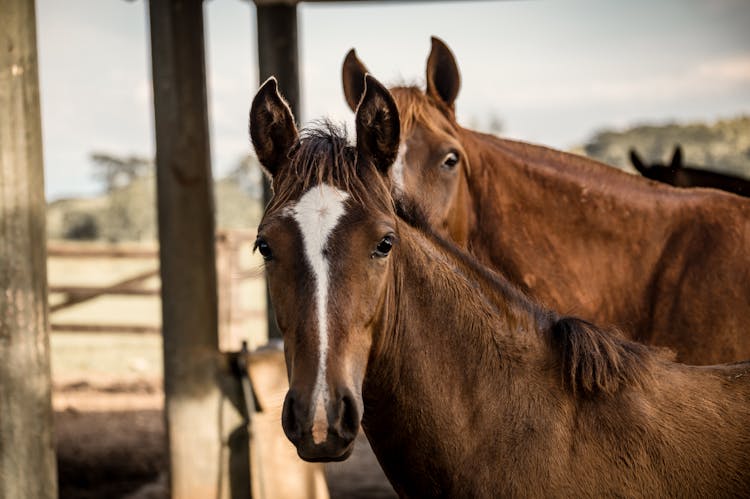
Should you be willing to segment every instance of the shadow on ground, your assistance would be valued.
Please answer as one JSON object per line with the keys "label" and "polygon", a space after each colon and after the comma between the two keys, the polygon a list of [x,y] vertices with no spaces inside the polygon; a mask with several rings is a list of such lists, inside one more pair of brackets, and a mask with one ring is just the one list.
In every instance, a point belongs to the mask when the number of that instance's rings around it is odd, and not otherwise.
{"label": "shadow on ground", "polygon": [[[163,412],[159,410],[84,412],[71,409],[55,413],[56,440],[60,499],[80,499],[123,498],[158,480],[166,465]],[[364,436],[360,435],[353,454],[346,462],[328,465],[326,472],[331,499],[383,499],[396,497],[378,464]],[[165,496],[164,487],[151,487],[148,493],[135,496],[155,499]]]}

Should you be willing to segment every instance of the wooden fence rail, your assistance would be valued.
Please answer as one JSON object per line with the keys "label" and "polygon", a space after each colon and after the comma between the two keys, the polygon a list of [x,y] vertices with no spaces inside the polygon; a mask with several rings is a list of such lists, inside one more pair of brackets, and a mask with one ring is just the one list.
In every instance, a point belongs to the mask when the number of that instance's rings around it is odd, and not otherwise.
{"label": "wooden fence rail", "polygon": [[[71,308],[103,296],[132,296],[153,297],[160,296],[160,286],[143,286],[146,282],[159,276],[158,263],[158,247],[129,244],[97,244],[49,241],[48,246],[48,258],[53,259],[92,259],[107,260],[111,259],[154,260],[154,267],[109,284],[101,285],[49,284],[49,294],[64,294],[63,300],[50,305],[50,313]],[[250,251],[249,247],[255,236],[255,231],[239,230],[217,231],[216,240],[217,274],[218,280],[220,337],[222,349],[236,349],[237,338],[247,331],[238,330],[249,319],[263,320],[265,316],[265,305],[261,302],[258,307],[248,308],[242,305],[240,287],[243,282],[262,279],[262,269],[241,268],[241,252]],[[101,323],[92,322],[60,323],[52,315],[51,332],[70,332],[156,334],[161,332],[161,325]]]}
{"label": "wooden fence rail", "polygon": [[77,258],[124,258],[133,259],[138,258],[153,259],[158,258],[158,247],[122,246],[113,244],[111,245],[93,245],[69,242],[50,241],[48,244],[48,257]]}

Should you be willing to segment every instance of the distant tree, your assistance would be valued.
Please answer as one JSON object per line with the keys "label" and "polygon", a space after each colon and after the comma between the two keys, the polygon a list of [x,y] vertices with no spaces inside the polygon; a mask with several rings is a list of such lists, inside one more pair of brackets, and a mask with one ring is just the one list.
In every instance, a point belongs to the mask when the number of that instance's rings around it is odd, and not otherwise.
{"label": "distant tree", "polygon": [[65,229],[63,236],[65,239],[82,240],[95,240],[100,236],[100,231],[95,214],[78,212],[66,212],[63,218],[63,222]]}
{"label": "distant tree", "polygon": [[239,160],[234,168],[229,173],[225,178],[235,183],[252,199],[259,200],[262,198],[262,183],[263,173],[257,158],[253,155],[246,155]]}
{"label": "distant tree", "polygon": [[94,164],[95,168],[94,176],[104,184],[105,191],[109,193],[118,188],[128,185],[136,178],[151,173],[154,167],[154,162],[150,159],[133,155],[124,157],[100,152],[93,152],[90,157]]}
{"label": "distant tree", "polygon": [[489,118],[487,128],[488,128],[488,132],[494,135],[499,135],[503,132],[504,128],[504,124],[502,120],[498,114],[492,113]]}
{"label": "distant tree", "polygon": [[465,125],[467,128],[494,135],[500,135],[504,129],[504,124],[498,113],[491,111],[482,118],[476,115],[470,115]]}
{"label": "distant tree", "polygon": [[599,130],[585,144],[582,149],[585,154],[595,159],[634,172],[628,156],[630,149],[636,149],[647,163],[668,162],[675,146],[679,144],[682,148],[688,164],[702,168],[750,179],[750,116],[740,116],[735,118],[720,120],[713,123],[689,123],[685,124],[669,123],[658,125],[643,124],[620,130]]}

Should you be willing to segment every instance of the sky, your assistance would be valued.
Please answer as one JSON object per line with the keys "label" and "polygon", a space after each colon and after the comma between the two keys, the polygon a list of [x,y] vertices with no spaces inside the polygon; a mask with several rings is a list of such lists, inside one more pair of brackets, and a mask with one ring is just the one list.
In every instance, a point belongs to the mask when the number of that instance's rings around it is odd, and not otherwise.
{"label": "sky", "polygon": [[[422,83],[432,34],[441,37],[454,51],[462,76],[462,87],[455,104],[460,124],[485,129],[493,118],[501,119],[504,136],[564,149],[580,144],[597,131],[646,123],[712,121],[750,113],[750,3],[746,0],[540,0],[536,1],[304,3],[298,7],[303,123],[326,116],[352,127],[353,117],[341,93],[341,62],[352,46],[375,77],[386,83]],[[147,6],[143,0],[37,0],[37,25],[47,200],[98,193],[102,188],[92,176],[91,152],[154,156],[153,117]],[[247,133],[247,111],[258,84],[255,9],[252,3],[239,0],[212,0],[205,2],[208,89],[213,173],[217,178],[229,172],[250,149]]]}

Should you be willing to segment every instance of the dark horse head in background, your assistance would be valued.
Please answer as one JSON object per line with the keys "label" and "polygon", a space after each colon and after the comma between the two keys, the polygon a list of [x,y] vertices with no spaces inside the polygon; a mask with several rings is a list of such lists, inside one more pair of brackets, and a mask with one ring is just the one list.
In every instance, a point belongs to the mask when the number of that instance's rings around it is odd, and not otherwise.
{"label": "dark horse head in background", "polygon": [[656,163],[646,164],[634,149],[630,150],[630,160],[635,169],[642,175],[647,178],[658,181],[677,187],[708,187],[722,190],[750,198],[750,181],[742,178],[709,170],[705,168],[686,167],[683,161],[683,154],[681,146],[676,145],[670,164]]}

